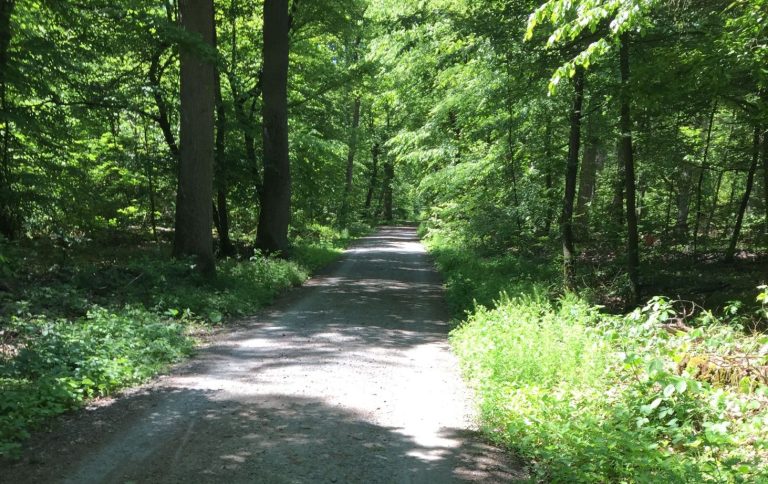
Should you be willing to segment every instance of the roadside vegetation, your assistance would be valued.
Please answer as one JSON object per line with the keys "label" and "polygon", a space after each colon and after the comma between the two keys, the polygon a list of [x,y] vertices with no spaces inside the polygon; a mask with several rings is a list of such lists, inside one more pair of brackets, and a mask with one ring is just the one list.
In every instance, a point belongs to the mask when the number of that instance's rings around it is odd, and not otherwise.
{"label": "roadside vegetation", "polygon": [[538,477],[556,481],[765,481],[766,290],[768,265],[768,0],[223,0],[189,1],[123,0],[118,8],[105,1],[0,0],[0,447],[6,453],[47,417],[140,380],[190,353],[196,333],[256,309],[331,258],[343,231],[422,217],[429,244],[447,278],[449,300],[462,323],[452,340],[479,395],[488,434],[527,458]]}
{"label": "roadside vegetation", "polygon": [[627,315],[608,314],[603,307],[570,293],[564,295],[557,289],[555,264],[521,255],[484,256],[467,248],[466,242],[447,229],[428,231],[427,242],[447,280],[448,300],[454,302],[458,324],[450,339],[478,401],[482,429],[492,441],[504,445],[529,463],[534,477],[549,482],[758,482],[768,479],[768,336],[754,331],[755,325],[768,319],[768,288],[761,286],[746,301],[734,301],[714,312],[689,303],[656,297]]}
{"label": "roadside vegetation", "polygon": [[[215,327],[256,311],[288,288],[302,284],[310,273],[335,259],[351,239],[348,232],[314,224],[294,234],[292,256],[288,259],[256,253],[250,257],[230,258],[219,262],[215,280],[206,279],[195,269],[193,260],[174,260],[167,257],[167,247],[151,243],[99,250],[91,244],[58,249],[48,244],[19,245],[3,243],[3,282],[8,288],[0,293],[0,406],[0,455],[15,455],[30,431],[45,423],[51,417],[79,407],[92,398],[108,396],[125,387],[139,383],[164,370],[168,365],[191,355],[197,342]],[[358,225],[358,235],[367,229]]]}

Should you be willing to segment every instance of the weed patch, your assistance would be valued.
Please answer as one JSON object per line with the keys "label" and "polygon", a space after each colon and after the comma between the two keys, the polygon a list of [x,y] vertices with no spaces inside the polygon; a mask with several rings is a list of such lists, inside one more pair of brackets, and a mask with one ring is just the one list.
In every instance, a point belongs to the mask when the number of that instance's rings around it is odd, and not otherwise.
{"label": "weed patch", "polygon": [[350,233],[317,226],[295,234],[292,259],[255,255],[247,260],[230,259],[219,261],[215,281],[202,279],[189,261],[170,259],[164,251],[135,249],[124,254],[85,254],[63,258],[58,255],[34,254],[27,249],[4,247],[1,273],[10,291],[0,291],[0,455],[18,455],[23,439],[53,416],[79,407],[91,398],[110,395],[120,389],[145,381],[171,364],[190,355],[195,345],[194,335],[213,325],[225,324],[227,320],[255,312],[287,288],[302,284],[312,271],[338,257],[351,238]]}
{"label": "weed patch", "polygon": [[[768,338],[761,334],[747,335],[742,331],[746,321],[765,317],[766,289],[761,286],[759,315],[734,305],[717,315],[709,311],[686,311],[674,302],[658,297],[627,316],[610,315],[574,296],[557,297],[546,266],[537,274],[530,261],[515,261],[511,255],[474,261],[471,251],[461,250],[444,234],[433,234],[428,238],[431,251],[446,274],[449,296],[467,315],[451,334],[451,342],[478,400],[481,426],[488,437],[527,459],[535,476],[540,480],[555,482],[762,482],[768,479],[768,359]],[[487,302],[495,289],[495,298]]]}

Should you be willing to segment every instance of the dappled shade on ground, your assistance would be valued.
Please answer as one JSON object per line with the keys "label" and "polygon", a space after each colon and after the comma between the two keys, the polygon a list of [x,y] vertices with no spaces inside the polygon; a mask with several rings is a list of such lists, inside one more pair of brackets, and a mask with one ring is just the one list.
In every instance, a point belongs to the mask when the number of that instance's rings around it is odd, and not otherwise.
{"label": "dappled shade on ground", "polygon": [[386,228],[362,240],[346,256],[307,284],[284,297],[270,310],[244,322],[238,330],[225,335],[196,358],[151,386],[106,406],[78,415],[51,433],[32,440],[28,457],[9,469],[15,481],[46,482],[63,478],[71,482],[132,480],[142,482],[220,481],[301,482],[440,482],[462,481],[505,482],[525,475],[498,450],[482,443],[471,430],[470,401],[446,342],[448,314],[444,307],[441,284],[412,228]]}

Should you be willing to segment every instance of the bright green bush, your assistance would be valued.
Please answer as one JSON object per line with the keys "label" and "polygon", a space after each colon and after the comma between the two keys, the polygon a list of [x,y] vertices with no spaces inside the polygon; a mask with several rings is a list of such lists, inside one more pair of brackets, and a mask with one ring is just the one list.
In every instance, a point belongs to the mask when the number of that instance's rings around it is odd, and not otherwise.
{"label": "bright green bush", "polygon": [[[481,258],[452,238],[450,230],[428,235],[430,249],[445,275],[449,300],[455,301],[457,315],[466,310],[466,317],[451,334],[451,342],[478,400],[480,425],[488,437],[526,459],[535,478],[548,482],[768,482],[768,393],[764,373],[768,360],[768,336],[746,336],[742,329],[754,316],[740,312],[738,303],[730,305],[721,316],[702,310],[682,322],[675,318],[683,311],[665,298],[654,298],[644,307],[626,316],[608,316],[575,295],[557,299],[551,266],[535,271],[536,262],[510,254]],[[765,317],[768,297],[761,285],[759,317]],[[725,362],[733,362],[733,369],[716,369]],[[700,368],[708,361],[710,372],[704,375]]]}
{"label": "bright green bush", "polygon": [[495,309],[477,308],[452,335],[453,345],[478,396],[483,428],[493,438],[531,461],[538,477],[557,482],[751,482],[768,479],[765,457],[768,444],[768,387],[746,380],[735,386],[701,381],[679,366],[685,354],[758,354],[766,339],[744,337],[725,325],[711,324],[688,333],[671,334],[659,324],[659,313],[665,306],[654,301],[643,311],[624,318],[601,316],[595,309],[571,297],[554,306],[540,297],[502,298]]}

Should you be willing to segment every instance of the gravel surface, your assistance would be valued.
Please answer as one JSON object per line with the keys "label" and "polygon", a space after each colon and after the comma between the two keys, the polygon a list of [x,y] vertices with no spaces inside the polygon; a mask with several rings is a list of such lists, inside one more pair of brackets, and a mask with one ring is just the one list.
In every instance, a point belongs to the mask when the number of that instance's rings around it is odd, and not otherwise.
{"label": "gravel surface", "polygon": [[412,227],[388,227],[360,240],[344,257],[300,288],[290,292],[269,309],[245,321],[239,328],[225,333],[190,361],[174,369],[171,373],[103,405],[90,408],[62,419],[51,432],[34,436],[22,462],[1,464],[0,482],[118,482],[397,483],[506,482],[526,478],[521,466],[482,441],[473,429],[470,399],[447,343],[448,319],[440,281]]}

